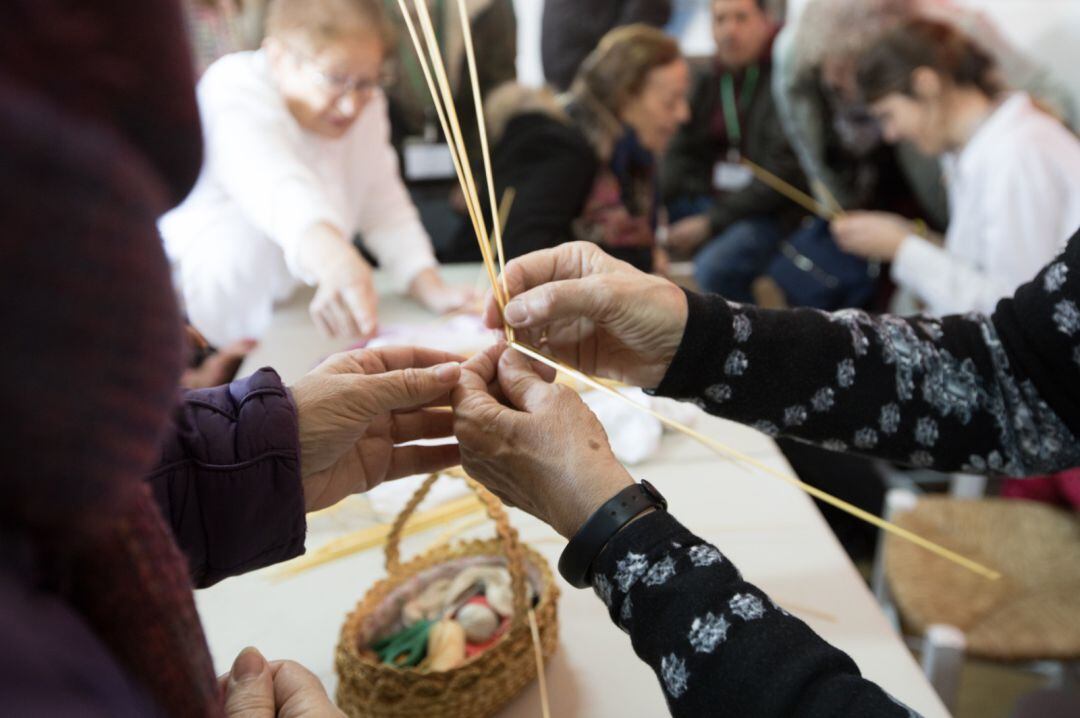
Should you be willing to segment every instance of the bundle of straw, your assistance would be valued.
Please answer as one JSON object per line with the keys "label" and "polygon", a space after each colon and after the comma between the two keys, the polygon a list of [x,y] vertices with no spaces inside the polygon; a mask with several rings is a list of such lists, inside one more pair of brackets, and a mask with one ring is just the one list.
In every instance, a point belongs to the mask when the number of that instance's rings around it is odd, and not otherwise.
{"label": "bundle of straw", "polygon": [[[422,35],[418,33],[405,0],[398,0],[412,42],[417,53],[423,75],[430,91],[443,132],[449,143],[454,166],[466,201],[466,206],[479,243],[482,258],[495,300],[501,311],[508,300],[501,226],[497,213],[490,155],[479,87],[471,29],[463,0],[457,0],[473,97],[488,195],[497,260],[491,254],[491,240],[482,213],[477,190],[445,68],[426,3],[422,0],[412,0]],[[739,451],[658,413],[585,374],[517,341],[511,328],[504,323],[506,339],[510,348],[655,417],[671,429],[691,437],[722,455],[781,480],[828,504],[989,579],[1001,578],[998,572],[911,532],[756,460]],[[759,166],[747,160],[747,164],[757,177],[820,216],[831,219],[843,210],[825,191],[832,207],[827,207],[781,180]]]}

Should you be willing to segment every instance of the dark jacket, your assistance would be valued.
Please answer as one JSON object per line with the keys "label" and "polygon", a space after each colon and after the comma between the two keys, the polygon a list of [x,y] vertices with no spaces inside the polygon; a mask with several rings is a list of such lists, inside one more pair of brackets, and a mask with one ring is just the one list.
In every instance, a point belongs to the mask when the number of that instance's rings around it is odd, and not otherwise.
{"label": "dark jacket", "polygon": [[636,23],[644,23],[658,27],[666,26],[671,14],[672,0],[545,0],[542,18],[541,39],[542,63],[546,81],[559,90],[567,90],[583,61],[607,32],[616,27]]}
{"label": "dark jacket", "polygon": [[574,239],[573,223],[582,213],[599,166],[599,161],[593,149],[582,133],[570,124],[543,112],[532,112],[511,118],[493,151],[493,171],[497,197],[502,197],[507,188],[514,187],[515,197],[504,231],[504,248],[509,259],[540,249],[549,248]]}
{"label": "dark jacket", "polygon": [[601,245],[608,253],[645,271],[651,271],[654,239],[656,181],[651,156],[642,157],[643,151],[635,144],[636,151],[619,152],[628,142],[617,143],[616,161],[602,164],[596,150],[573,120],[552,111],[526,111],[510,119],[493,150],[493,169],[497,197],[502,197],[507,188],[514,188],[515,196],[503,235],[506,257],[514,257],[574,240],[589,240]]}
{"label": "dark jacket", "polygon": [[[773,189],[757,180],[741,191],[721,194],[713,190],[713,172],[716,162],[725,158],[734,143],[728,138],[724,123],[721,95],[721,77],[727,71],[712,61],[695,69],[690,97],[691,117],[674,138],[664,161],[662,187],[665,203],[681,197],[714,196],[715,200],[709,212],[712,234],[717,234],[733,222],[752,216],[779,216],[792,224],[805,212]],[[744,157],[762,166],[791,184],[805,189],[807,184],[797,157],[784,132],[771,90],[772,76],[771,53],[768,49],[763,55],[753,93],[739,113],[742,136],[740,145],[734,148]],[[747,80],[746,72],[735,73],[736,98],[740,97]]]}
{"label": "dark jacket", "polygon": [[180,11],[174,0],[57,3],[17,0],[7,5],[0,29],[0,216],[0,323],[6,335],[0,358],[0,448],[5,456],[0,509],[0,688],[5,712],[14,715],[220,715],[222,700],[190,588],[301,552],[304,526],[295,415],[285,389],[270,371],[233,385],[188,395],[177,411],[177,383],[182,366],[181,322],[155,220],[188,192],[198,173],[202,147],[189,58],[184,47]]}

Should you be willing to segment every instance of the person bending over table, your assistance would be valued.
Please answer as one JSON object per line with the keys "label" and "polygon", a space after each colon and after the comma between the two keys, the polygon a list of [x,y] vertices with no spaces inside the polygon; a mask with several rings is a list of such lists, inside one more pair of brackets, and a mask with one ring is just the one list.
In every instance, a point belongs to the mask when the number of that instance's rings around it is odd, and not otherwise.
{"label": "person bending over table", "polygon": [[[513,260],[505,271],[511,299],[504,314],[519,338],[587,372],[697,403],[711,413],[748,423],[771,435],[787,435],[838,451],[855,451],[936,469],[1029,474],[1070,467],[1080,462],[1080,364],[1080,231],[1061,255],[989,317],[970,315],[943,318],[874,316],[861,311],[765,310],[686,292],[667,280],[640,272],[586,243],[573,243]],[[507,501],[544,520],[570,540],[559,568],[574,585],[592,585],[616,623],[630,634],[636,653],[656,671],[673,715],[694,716],[724,711],[736,715],[911,715],[860,673],[853,662],[743,579],[719,550],[693,535],[668,514],[652,487],[636,485],[614,457],[601,426],[573,391],[551,383],[519,353],[499,345],[467,362],[451,401],[465,470]],[[502,323],[497,308],[489,301],[485,320],[493,327]]]}

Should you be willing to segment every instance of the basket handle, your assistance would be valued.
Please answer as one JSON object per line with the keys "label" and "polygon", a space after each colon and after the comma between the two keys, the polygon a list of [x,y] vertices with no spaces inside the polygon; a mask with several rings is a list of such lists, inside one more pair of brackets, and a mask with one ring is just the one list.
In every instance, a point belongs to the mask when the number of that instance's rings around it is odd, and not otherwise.
{"label": "basket handle", "polygon": [[[514,627],[525,621],[528,613],[528,602],[526,590],[524,562],[517,532],[510,524],[503,504],[498,498],[472,478],[462,473],[462,478],[484,506],[488,516],[496,525],[496,535],[503,547],[511,580],[514,608],[512,623]],[[385,563],[388,575],[395,575],[401,570],[400,543],[403,530],[408,521],[440,475],[435,473],[428,476],[396,518],[392,526],[385,545]]]}

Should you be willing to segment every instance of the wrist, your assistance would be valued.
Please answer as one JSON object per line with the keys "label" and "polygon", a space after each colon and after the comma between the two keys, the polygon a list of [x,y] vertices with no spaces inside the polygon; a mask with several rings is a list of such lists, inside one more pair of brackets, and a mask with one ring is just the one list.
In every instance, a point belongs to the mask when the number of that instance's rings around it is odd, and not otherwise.
{"label": "wrist", "polygon": [[671,296],[658,305],[668,314],[669,329],[656,339],[656,359],[639,384],[641,388],[651,390],[656,388],[661,384],[677,354],[684,337],[689,316],[689,304],[686,291],[669,281],[666,290]]}
{"label": "wrist", "polygon": [[564,537],[569,539],[579,532],[583,525],[607,502],[621,491],[635,484],[633,479],[621,464],[617,464],[604,473],[602,479],[594,480],[578,476],[575,481],[567,483],[574,486],[577,499],[572,508],[554,528]]}
{"label": "wrist", "polygon": [[323,283],[341,271],[342,267],[353,263],[366,264],[352,245],[342,234],[328,225],[320,224],[307,233],[302,243],[298,258],[303,271],[315,278],[317,283]]}
{"label": "wrist", "polygon": [[423,301],[430,297],[431,293],[442,289],[444,286],[442,279],[437,270],[433,267],[427,267],[416,274],[410,282],[408,289],[410,295],[419,300]]}
{"label": "wrist", "polygon": [[639,484],[633,484],[621,490],[596,510],[574,535],[560,557],[558,568],[565,580],[578,589],[591,585],[593,564],[611,540],[631,523],[649,512],[657,510],[665,511],[667,507],[666,501],[653,486],[644,481]]}

